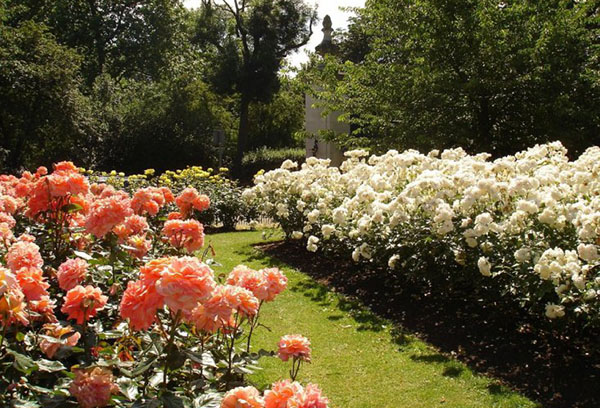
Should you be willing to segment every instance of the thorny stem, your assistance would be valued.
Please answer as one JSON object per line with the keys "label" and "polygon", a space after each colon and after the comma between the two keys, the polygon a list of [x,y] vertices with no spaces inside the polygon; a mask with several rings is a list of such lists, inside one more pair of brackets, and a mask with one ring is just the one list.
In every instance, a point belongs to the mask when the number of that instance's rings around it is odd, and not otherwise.
{"label": "thorny stem", "polygon": [[295,380],[299,372],[302,361],[302,360],[296,357],[293,358],[292,368],[290,371],[290,376],[292,381],[296,381]]}
{"label": "thorny stem", "polygon": [[247,343],[247,347],[246,351],[249,353],[250,352],[251,340],[254,329],[257,327],[261,308],[264,301],[261,300],[256,314],[250,321],[250,329],[248,335]]}
{"label": "thorny stem", "polygon": [[176,331],[179,324],[180,319],[181,315],[181,310],[178,310],[176,315],[172,319],[172,326],[169,335],[168,343],[166,348],[167,352],[165,359],[165,362],[163,372],[163,388],[166,388],[167,383],[168,365],[170,356],[176,335]]}

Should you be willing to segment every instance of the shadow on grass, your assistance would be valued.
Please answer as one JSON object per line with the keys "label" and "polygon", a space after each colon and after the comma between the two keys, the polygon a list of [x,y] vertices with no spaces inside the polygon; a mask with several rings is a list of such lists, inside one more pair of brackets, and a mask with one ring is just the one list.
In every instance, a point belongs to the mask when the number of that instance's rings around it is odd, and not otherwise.
{"label": "shadow on grass", "polygon": [[[323,306],[334,305],[358,322],[358,330],[381,332],[390,321],[394,322],[392,338],[402,351],[409,351],[414,338],[408,333],[415,333],[422,339],[441,350],[441,354],[414,355],[414,361],[440,366],[441,374],[450,378],[460,377],[465,370],[453,358],[445,357],[452,355],[475,371],[496,378],[549,408],[600,408],[600,388],[597,381],[600,377],[600,365],[594,354],[584,354],[587,349],[582,341],[575,343],[551,329],[541,327],[538,320],[529,321],[527,315],[512,309],[500,310],[497,305],[471,301],[463,296],[403,286],[393,279],[382,280],[382,271],[361,269],[347,260],[326,255],[309,253],[294,243],[279,242],[260,246],[261,250],[312,277],[316,281],[304,281],[290,289],[300,293]],[[499,401],[512,393],[509,387],[493,383],[486,390]],[[257,255],[264,262],[273,262],[272,257]],[[345,294],[333,296],[328,287],[335,293]]]}

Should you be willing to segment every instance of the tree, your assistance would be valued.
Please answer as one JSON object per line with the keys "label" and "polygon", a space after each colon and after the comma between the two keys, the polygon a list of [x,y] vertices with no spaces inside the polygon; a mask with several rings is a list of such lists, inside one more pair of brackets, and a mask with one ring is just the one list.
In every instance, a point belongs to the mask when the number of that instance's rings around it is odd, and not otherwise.
{"label": "tree", "polygon": [[[365,58],[344,62],[328,60],[334,65],[320,72],[326,77],[320,96],[331,109],[342,110],[360,137],[339,142],[369,146],[375,150],[385,150],[392,147],[428,149],[462,146],[473,152],[489,151],[495,155],[511,153],[533,144],[553,140],[562,140],[574,154],[597,142],[600,126],[600,92],[597,65],[597,35],[591,33],[590,24],[598,16],[596,2],[576,2],[557,0],[525,0],[506,2],[487,0],[370,0],[359,14],[357,33],[366,33],[370,43]],[[343,80],[338,80],[333,73],[345,72]]]}
{"label": "tree", "polygon": [[181,52],[181,35],[185,32],[182,26],[185,12],[180,0],[8,0],[23,5],[23,10],[18,19],[28,18],[47,25],[60,44],[76,49],[84,57],[82,69],[86,82],[90,87],[98,76],[107,73],[116,78],[156,79],[169,64],[171,59],[176,59]]}
{"label": "tree", "polygon": [[237,141],[237,150],[234,162],[235,169],[240,169],[243,155],[248,145],[250,104],[257,101],[268,102],[280,87],[278,73],[283,59],[291,52],[305,45],[312,34],[312,26],[316,19],[316,11],[302,0],[225,0],[218,2],[214,0],[203,0],[198,20],[198,41],[213,45],[215,49],[215,57],[211,78],[216,89],[225,93],[235,93],[239,95],[239,127]]}
{"label": "tree", "polygon": [[48,165],[54,161],[69,159],[84,164],[89,163],[93,157],[91,150],[97,139],[97,124],[94,119],[89,99],[80,92],[81,78],[79,74],[81,59],[79,55],[69,48],[59,45],[45,26],[30,20],[23,21],[14,27],[5,23],[10,18],[12,10],[0,6],[0,100],[0,148],[6,152],[5,162],[0,165],[4,170],[15,170],[24,165]]}

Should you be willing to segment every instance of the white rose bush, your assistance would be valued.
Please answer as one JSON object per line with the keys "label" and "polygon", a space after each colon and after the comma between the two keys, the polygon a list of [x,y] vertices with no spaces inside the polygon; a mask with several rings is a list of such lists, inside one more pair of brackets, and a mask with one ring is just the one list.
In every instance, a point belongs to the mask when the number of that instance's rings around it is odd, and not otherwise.
{"label": "white rose bush", "polygon": [[243,198],[263,214],[277,221],[289,238],[305,241],[309,251],[347,258],[365,264],[390,276],[401,276],[409,281],[439,283],[495,294],[545,319],[588,327],[600,326],[600,185],[600,147],[590,148],[576,160],[569,160],[566,149],[558,142],[536,146],[514,155],[491,160],[489,154],[468,155],[461,149],[433,151],[426,155],[410,150],[401,153],[393,150],[377,157],[359,149],[346,153],[347,159],[339,168],[329,167],[329,161],[310,158],[300,167],[287,160],[279,169],[255,176],[255,186],[244,191]]}

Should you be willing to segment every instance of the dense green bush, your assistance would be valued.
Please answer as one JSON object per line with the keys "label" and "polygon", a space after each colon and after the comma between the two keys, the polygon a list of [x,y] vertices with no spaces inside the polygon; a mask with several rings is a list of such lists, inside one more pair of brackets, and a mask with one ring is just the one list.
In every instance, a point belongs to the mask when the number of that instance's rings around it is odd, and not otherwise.
{"label": "dense green bush", "polygon": [[305,148],[292,148],[270,149],[267,146],[245,154],[242,162],[243,168],[243,174],[241,177],[242,180],[250,180],[259,170],[269,171],[280,167],[281,163],[287,159],[300,163],[304,161],[306,156]]}

